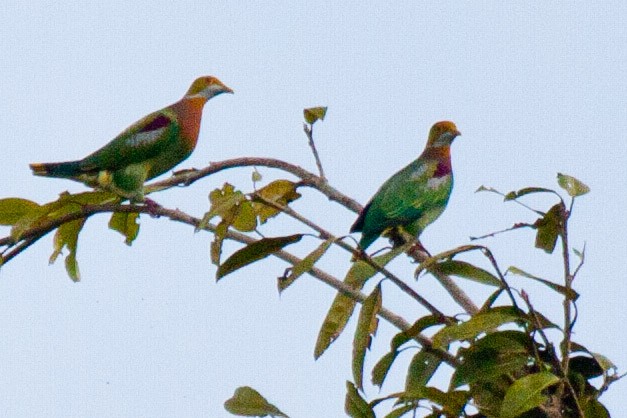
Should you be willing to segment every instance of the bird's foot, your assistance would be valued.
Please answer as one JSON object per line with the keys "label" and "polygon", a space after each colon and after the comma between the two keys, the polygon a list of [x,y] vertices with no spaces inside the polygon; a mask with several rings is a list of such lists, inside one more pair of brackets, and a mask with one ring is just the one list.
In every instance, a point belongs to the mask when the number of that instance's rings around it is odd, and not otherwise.
{"label": "bird's foot", "polygon": [[148,214],[152,217],[154,218],[158,218],[161,216],[158,212],[158,210],[163,207],[155,201],[149,198],[145,197],[143,201],[144,206],[146,206],[148,210]]}
{"label": "bird's foot", "polygon": [[420,241],[415,241],[407,252],[407,254],[411,256],[415,261],[419,263],[432,256],[431,255],[426,248],[422,245]]}
{"label": "bird's foot", "polygon": [[351,262],[354,262],[368,258],[368,255],[361,247],[357,247],[351,258]]}

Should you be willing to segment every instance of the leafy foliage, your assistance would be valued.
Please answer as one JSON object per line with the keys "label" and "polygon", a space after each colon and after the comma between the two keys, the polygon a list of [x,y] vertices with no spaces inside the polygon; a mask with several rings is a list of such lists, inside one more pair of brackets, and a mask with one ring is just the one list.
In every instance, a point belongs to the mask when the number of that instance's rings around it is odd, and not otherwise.
{"label": "leafy foliage", "polygon": [[[605,357],[573,341],[572,332],[577,320],[573,311],[579,296],[572,285],[585,259],[585,252],[571,248],[568,239],[568,226],[575,200],[590,192],[589,187],[574,177],[559,173],[557,183],[568,195],[569,203],[558,191],[544,187],[528,187],[505,193],[482,185],[477,191],[487,191],[529,209],[533,217],[506,230],[487,234],[483,238],[523,228],[535,229],[534,247],[552,255],[561,245],[564,276],[562,281],[544,278],[512,265],[503,273],[488,247],[479,245],[463,245],[432,257],[420,255],[417,243],[396,246],[376,256],[369,256],[294,211],[289,205],[302,196],[297,190],[301,186],[312,187],[349,209],[356,210],[357,204],[329,185],[313,142],[312,124],[326,117],[327,107],[304,109],[305,132],[314,153],[320,176],[284,162],[264,160],[270,166],[300,177],[300,181],[281,179],[260,186],[263,178],[256,167],[252,174],[253,190],[245,194],[228,182],[209,193],[209,208],[201,219],[153,204],[139,205],[123,203],[123,198],[108,192],[96,191],[74,194],[62,193],[57,200],[43,204],[17,197],[0,199],[0,224],[11,228],[8,236],[0,239],[0,267],[49,232],[55,231],[51,264],[66,250],[65,267],[72,281],[80,280],[77,256],[79,237],[87,218],[101,212],[112,213],[108,227],[123,235],[128,246],[138,237],[140,213],[162,216],[194,226],[196,231],[210,231],[213,235],[209,257],[217,267],[216,280],[273,255],[292,264],[278,279],[279,293],[294,285],[303,274],[309,274],[332,286],[338,291],[322,323],[314,349],[314,358],[319,358],[346,329],[357,304],[361,304],[353,335],[352,364],[353,381],[346,384],[345,412],[351,417],[370,418],[388,401],[394,401],[386,416],[392,418],[425,411],[428,417],[577,417],[610,417],[599,398],[619,377],[615,365]],[[491,294],[479,303],[481,307],[464,312],[442,312],[413,290],[413,282],[396,277],[387,267],[402,253],[419,263],[417,273],[433,274],[441,280],[454,276],[489,287]],[[390,350],[378,360],[370,372],[372,384],[383,390],[389,375],[398,369],[398,358],[404,351],[413,354],[405,371],[405,387],[369,402],[366,396],[366,359],[382,319],[401,329],[389,342]],[[223,406],[234,415],[287,417],[251,387],[240,387]],[[418,315],[411,325],[384,307],[382,281],[388,281],[418,305],[431,311],[428,315]],[[558,326],[534,307],[534,298],[518,285],[526,280],[540,283],[561,300],[564,322]],[[319,263],[325,254],[342,249],[352,264],[342,281],[323,271]],[[260,232],[272,224],[271,219],[290,216],[315,233],[298,231],[285,236],[267,237]],[[181,171],[169,182],[147,186],[147,191],[156,192],[178,184],[189,184],[198,170]],[[523,202],[527,197],[540,193],[557,199],[547,210],[537,210]],[[318,239],[302,259],[287,252],[286,247],[301,245],[305,234]],[[238,241],[243,246],[221,261],[224,240]],[[474,264],[462,258],[471,250],[485,256],[486,265]],[[434,375],[449,376],[448,389],[435,386]],[[562,340],[549,339],[548,328],[559,331]],[[572,270],[569,256],[572,252],[580,261]],[[452,294],[464,291],[450,286],[444,289]],[[238,159],[241,166],[254,165]],[[531,271],[540,270],[537,263]],[[368,295],[361,292],[371,288]]]}

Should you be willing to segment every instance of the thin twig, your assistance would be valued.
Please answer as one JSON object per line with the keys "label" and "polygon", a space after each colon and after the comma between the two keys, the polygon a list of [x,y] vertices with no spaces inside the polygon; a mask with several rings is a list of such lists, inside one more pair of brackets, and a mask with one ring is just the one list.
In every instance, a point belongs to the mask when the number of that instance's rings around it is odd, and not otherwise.
{"label": "thin twig", "polygon": [[476,237],[474,236],[469,237],[471,241],[484,239],[487,238],[493,237],[500,234],[514,230],[527,227],[533,228],[536,227],[532,224],[526,223],[517,223],[512,226],[512,227],[497,231],[491,233]]}
{"label": "thin twig", "polygon": [[313,137],[313,124],[304,123],[303,125],[304,131],[308,139],[309,146],[312,150],[320,176],[321,178],[326,179],[323,169],[321,161],[317,150],[315,144]]}

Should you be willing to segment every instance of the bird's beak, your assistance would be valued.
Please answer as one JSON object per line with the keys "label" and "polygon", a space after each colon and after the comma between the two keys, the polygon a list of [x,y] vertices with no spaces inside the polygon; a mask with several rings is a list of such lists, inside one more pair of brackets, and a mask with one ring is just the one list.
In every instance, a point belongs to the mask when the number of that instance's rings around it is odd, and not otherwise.
{"label": "bird's beak", "polygon": [[234,91],[230,88],[225,86],[225,91],[224,91],[225,93],[234,94]]}
{"label": "bird's beak", "polygon": [[462,135],[460,131],[456,130],[455,131],[455,136],[460,136]]}

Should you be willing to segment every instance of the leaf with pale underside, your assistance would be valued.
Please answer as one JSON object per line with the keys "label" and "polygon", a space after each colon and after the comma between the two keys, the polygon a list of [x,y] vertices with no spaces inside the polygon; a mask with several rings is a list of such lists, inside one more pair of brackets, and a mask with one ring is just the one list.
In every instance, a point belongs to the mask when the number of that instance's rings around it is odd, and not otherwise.
{"label": "leaf with pale underside", "polygon": [[585,184],[579,180],[571,176],[561,173],[557,173],[558,182],[559,186],[566,190],[571,197],[575,197],[580,196],[586,194],[590,192],[590,188]]}

